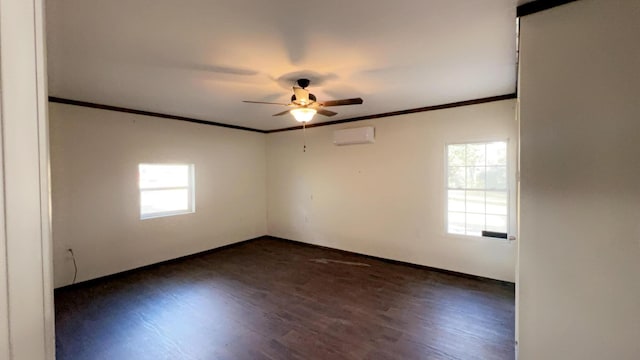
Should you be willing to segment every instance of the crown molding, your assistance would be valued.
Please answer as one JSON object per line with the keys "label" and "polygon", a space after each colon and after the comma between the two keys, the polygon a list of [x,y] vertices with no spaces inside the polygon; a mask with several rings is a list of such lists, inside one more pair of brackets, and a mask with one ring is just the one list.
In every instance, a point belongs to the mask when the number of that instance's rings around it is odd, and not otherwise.
{"label": "crown molding", "polygon": [[538,0],[532,2],[521,5],[517,7],[517,17],[520,17],[530,15],[569,3],[577,1],[578,0]]}

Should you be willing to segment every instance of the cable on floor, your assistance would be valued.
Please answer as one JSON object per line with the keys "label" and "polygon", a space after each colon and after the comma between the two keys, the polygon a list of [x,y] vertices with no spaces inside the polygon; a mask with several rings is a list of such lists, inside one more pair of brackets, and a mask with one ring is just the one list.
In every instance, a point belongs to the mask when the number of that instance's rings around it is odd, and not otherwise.
{"label": "cable on floor", "polygon": [[74,275],[73,279],[72,284],[75,284],[77,278],[78,270],[77,264],[76,261],[75,256],[72,249],[69,248],[68,251],[71,254],[73,262],[74,268]]}

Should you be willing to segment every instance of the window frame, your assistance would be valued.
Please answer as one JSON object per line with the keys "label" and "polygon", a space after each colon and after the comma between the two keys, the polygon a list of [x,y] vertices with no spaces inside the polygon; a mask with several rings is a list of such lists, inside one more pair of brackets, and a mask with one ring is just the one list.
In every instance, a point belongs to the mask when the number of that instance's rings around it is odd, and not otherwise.
{"label": "window frame", "polygon": [[[499,138],[497,139],[478,140],[466,141],[459,141],[445,142],[444,147],[444,235],[452,237],[459,237],[473,239],[482,238],[500,240],[510,240],[511,230],[517,226],[513,218],[514,209],[516,205],[513,202],[512,191],[517,185],[512,169],[514,160],[512,156],[511,142],[509,138]],[[485,188],[479,189],[463,189],[462,191],[472,190],[483,191],[505,191],[507,198],[507,210],[506,215],[507,227],[506,231],[507,239],[490,236],[476,235],[455,233],[449,232],[449,207],[448,194],[449,190],[462,190],[460,189],[449,189],[449,163],[448,150],[450,145],[458,145],[487,144],[495,142],[505,142],[507,151],[506,158],[506,190],[497,190]],[[466,210],[463,214],[467,214]]]}
{"label": "window frame", "polygon": [[[192,163],[139,163],[137,167],[138,173],[138,203],[140,220],[144,220],[165,217],[195,213],[196,209],[195,200],[195,165]],[[140,167],[141,165],[174,166],[188,166],[188,186],[179,186],[156,188],[150,188],[144,189],[140,187]],[[174,190],[181,190],[186,189],[188,193],[187,198],[188,203],[188,208],[184,210],[176,210],[150,213],[146,214],[142,214],[142,202],[142,192]]]}

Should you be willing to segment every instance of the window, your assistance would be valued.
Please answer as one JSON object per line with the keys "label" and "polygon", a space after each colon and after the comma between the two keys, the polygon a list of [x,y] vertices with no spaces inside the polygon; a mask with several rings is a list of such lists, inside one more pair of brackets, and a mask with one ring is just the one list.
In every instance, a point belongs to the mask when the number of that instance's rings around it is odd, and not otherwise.
{"label": "window", "polygon": [[507,142],[502,140],[497,142],[456,144],[447,145],[447,233],[480,236],[483,230],[507,234],[509,221],[509,202],[507,158]]}
{"label": "window", "polygon": [[193,165],[189,164],[139,164],[140,213],[141,219],[190,213],[194,212],[194,172]]}

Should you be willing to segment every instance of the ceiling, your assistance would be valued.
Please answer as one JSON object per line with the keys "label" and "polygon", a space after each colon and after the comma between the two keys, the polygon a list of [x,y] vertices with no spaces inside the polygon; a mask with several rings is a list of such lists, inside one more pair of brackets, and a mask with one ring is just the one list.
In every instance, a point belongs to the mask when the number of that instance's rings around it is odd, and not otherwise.
{"label": "ceiling", "polygon": [[295,78],[306,77],[312,80],[309,90],[321,101],[341,98],[362,97],[365,104],[330,108],[340,114],[330,118],[317,115],[312,122],[329,121],[513,93],[516,81],[516,5],[527,1],[507,0],[411,0],[377,1],[365,0],[304,2],[289,0],[258,1],[254,0],[109,0],[49,0],[47,4],[47,29],[49,96],[174,115],[264,130],[278,129],[298,125],[290,115],[271,117],[286,108],[275,105],[245,104],[242,100],[289,102]]}

